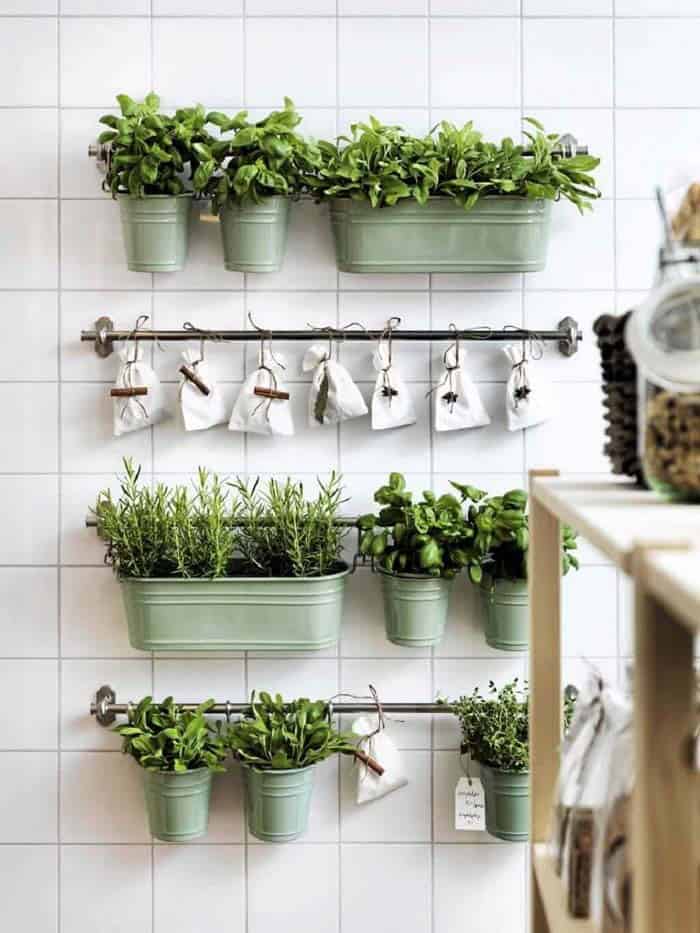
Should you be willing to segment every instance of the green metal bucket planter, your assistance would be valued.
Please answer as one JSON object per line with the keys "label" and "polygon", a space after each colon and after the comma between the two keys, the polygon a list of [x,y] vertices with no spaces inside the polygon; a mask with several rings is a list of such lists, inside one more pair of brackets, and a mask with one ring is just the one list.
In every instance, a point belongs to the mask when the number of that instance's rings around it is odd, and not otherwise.
{"label": "green metal bucket planter", "polygon": [[499,771],[481,764],[481,775],[485,793],[486,827],[489,834],[497,838],[513,842],[527,841],[529,832],[529,773]]}
{"label": "green metal bucket planter", "polygon": [[130,643],[134,648],[149,651],[271,650],[278,651],[320,650],[337,644],[340,633],[344,593],[349,568],[345,568],[337,573],[321,577],[308,578],[239,577],[208,579],[156,578],[152,579],[122,578],[121,583],[123,600],[127,617]]}
{"label": "green metal bucket planter", "polygon": [[389,641],[400,646],[413,647],[432,647],[439,644],[443,636],[447,620],[452,581],[437,577],[406,574],[392,574],[380,569],[383,593],[386,633]]}
{"label": "green metal bucket planter", "polygon": [[183,842],[203,836],[207,831],[212,778],[212,772],[205,768],[179,773],[143,771],[145,797],[151,834],[158,839],[169,842]]}
{"label": "green metal bucket planter", "polygon": [[289,199],[281,195],[265,199],[262,203],[247,202],[243,204],[228,202],[220,213],[220,221],[225,269],[230,271],[253,272],[278,272],[282,267],[286,246],[289,217]]}
{"label": "green metal bucket planter", "polygon": [[123,194],[118,196],[123,237],[129,270],[140,272],[173,272],[181,270],[185,263],[188,249],[190,220],[193,194],[189,193],[176,196],[154,195],[139,197]]}
{"label": "green metal bucket planter", "polygon": [[266,842],[279,843],[291,842],[302,835],[307,829],[313,783],[313,766],[282,771],[260,770],[251,766],[243,765],[245,780],[249,831],[256,838]]}
{"label": "green metal bucket planter", "polygon": [[456,272],[463,273],[528,272],[539,271],[545,267],[549,237],[551,203],[545,200],[502,196],[481,198],[472,210],[466,211],[451,198],[431,197],[425,205],[406,199],[391,207],[373,208],[367,202],[338,197],[331,201],[330,214],[338,268],[349,273],[395,273]]}
{"label": "green metal bucket planter", "polygon": [[494,648],[505,651],[526,651],[529,643],[529,602],[527,581],[521,580],[514,581],[501,579],[494,581],[485,577],[479,591],[484,612],[484,627],[487,644]]}

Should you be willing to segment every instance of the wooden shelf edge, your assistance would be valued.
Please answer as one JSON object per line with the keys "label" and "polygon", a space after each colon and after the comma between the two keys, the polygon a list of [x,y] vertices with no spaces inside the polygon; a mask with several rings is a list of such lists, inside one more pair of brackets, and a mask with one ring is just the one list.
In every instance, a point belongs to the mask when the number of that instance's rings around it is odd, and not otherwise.
{"label": "wooden shelf edge", "polygon": [[562,880],[556,873],[553,859],[550,854],[546,843],[537,843],[532,846],[532,861],[536,881],[551,933],[600,933],[598,928],[590,919],[577,919],[570,916],[566,904],[566,891]]}

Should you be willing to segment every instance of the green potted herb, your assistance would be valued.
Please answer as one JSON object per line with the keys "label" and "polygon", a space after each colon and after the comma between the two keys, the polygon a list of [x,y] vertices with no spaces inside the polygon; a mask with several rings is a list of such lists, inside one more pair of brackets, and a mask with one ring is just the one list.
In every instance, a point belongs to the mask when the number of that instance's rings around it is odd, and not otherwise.
{"label": "green potted herb", "polygon": [[[484,491],[452,481],[452,486],[459,491],[462,502],[469,503],[468,520],[473,532],[469,549],[468,574],[470,581],[479,587],[483,609],[486,640],[491,647],[506,651],[527,651],[529,636],[529,605],[527,571],[529,536],[527,508],[528,494],[522,489],[511,490],[500,496],[488,497]],[[566,574],[572,567],[578,569],[576,533],[569,526],[562,526],[562,573]]]}
{"label": "green potted herb", "polygon": [[222,763],[228,754],[227,746],[220,734],[204,717],[215,701],[211,700],[201,704],[193,711],[184,710],[169,697],[161,703],[154,703],[151,697],[144,697],[136,707],[130,707],[126,724],[118,726],[114,730],[123,737],[122,751],[132,756],[143,770],[144,790],[151,834],[159,839],[170,842],[182,842],[205,835],[207,831],[212,774],[225,771]]}
{"label": "green potted herb", "polygon": [[262,841],[280,843],[292,841],[306,832],[312,791],[314,765],[338,753],[355,755],[356,750],[349,738],[337,732],[330,723],[328,704],[320,700],[313,702],[304,698],[285,703],[280,695],[273,697],[262,691],[257,702],[253,692],[250,713],[231,726],[227,734],[227,740],[234,755],[242,764],[245,778],[249,832]]}
{"label": "green potted herb", "polygon": [[352,124],[349,136],[340,136],[338,143],[322,142],[323,166],[313,185],[319,199],[329,199],[338,266],[342,271],[359,273],[408,272],[501,272],[536,271],[545,267],[549,234],[551,201],[567,198],[582,211],[599,195],[590,173],[600,162],[588,154],[563,158],[554,153],[559,134],[546,134],[538,122],[528,118],[530,129],[525,132],[531,155],[507,137],[499,143],[486,142],[470,121],[461,128],[445,121],[424,137],[414,137],[398,126],[385,126],[372,116],[367,123]]}
{"label": "green potted herb", "polygon": [[459,501],[452,495],[437,496],[429,491],[424,491],[422,500],[414,503],[412,493],[406,490],[403,474],[391,473],[387,484],[378,489],[373,498],[383,507],[377,515],[364,515],[360,520],[361,534],[360,553],[371,557],[381,576],[383,590],[386,633],[391,643],[411,647],[425,647],[440,644],[446,625],[452,581],[455,576],[468,561],[468,540],[473,533],[464,518]]}
{"label": "green potted herb", "polygon": [[117,95],[122,115],[103,115],[99,121],[109,128],[100,134],[98,142],[109,145],[109,161],[104,185],[119,202],[123,235],[128,267],[131,271],[148,272],[173,272],[182,268],[186,260],[193,192],[186,189],[185,174],[195,172],[198,164],[195,148],[210,138],[205,129],[205,110],[201,107],[179,109],[173,117],[159,112],[160,98],[151,92],[142,103],[137,103],[125,94]]}
{"label": "green potted herb", "polygon": [[201,468],[193,487],[140,484],[140,471],[127,459],[119,498],[107,490],[99,494],[95,509],[98,531],[107,543],[107,558],[120,580],[132,646],[144,650],[314,650],[329,647],[338,641],[348,567],[342,560],[343,539],[347,531],[338,517],[343,495],[340,479],[334,473],[326,484],[319,480],[316,498],[306,499],[302,483],[271,481],[263,488],[258,481],[226,483]]}
{"label": "green potted herb", "polygon": [[249,122],[246,110],[232,117],[219,112],[208,113],[207,120],[224,134],[233,131],[233,136],[196,148],[202,162],[194,177],[195,189],[212,198],[212,212],[220,218],[225,269],[252,272],[276,272],[282,267],[286,245],[290,200],[305,191],[309,174],[315,172],[320,164],[320,152],[316,146],[302,138],[296,129],[301,120],[291,100],[285,98],[284,109],[273,112],[257,122]]}

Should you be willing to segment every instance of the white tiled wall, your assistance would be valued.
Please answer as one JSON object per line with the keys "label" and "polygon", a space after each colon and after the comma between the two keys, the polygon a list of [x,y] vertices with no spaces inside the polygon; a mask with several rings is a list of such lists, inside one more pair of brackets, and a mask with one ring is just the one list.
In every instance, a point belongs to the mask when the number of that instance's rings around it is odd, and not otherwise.
{"label": "white tiled wall", "polygon": [[[211,835],[186,848],[150,844],[137,769],[86,715],[92,690],[109,680],[125,699],[149,692],[237,699],[254,687],[326,695],[338,690],[361,691],[371,679],[385,698],[424,699],[525,673],[526,660],[488,650],[479,631],[474,593],[459,583],[446,640],[435,652],[394,648],[384,640],[377,583],[364,572],[351,581],[342,645],[317,657],[151,658],[129,648],[116,587],[93,534],[82,527],[86,510],[127,453],[141,461],[145,475],[179,479],[202,463],[226,472],[312,474],[340,467],[352,497],[348,510],[365,511],[386,470],[401,469],[418,488],[458,477],[497,491],[524,482],[526,468],[544,465],[577,472],[604,471],[597,366],[589,325],[600,312],[626,307],[650,282],[657,232],[651,185],[700,153],[694,52],[700,42],[698,5],[687,0],[56,0],[4,0],[0,5],[0,97],[5,137],[0,152],[0,288],[6,340],[0,371],[0,895],[6,927],[33,933],[191,933],[195,930],[348,932],[370,921],[389,933],[524,932],[525,849],[451,828],[457,730],[451,721],[394,723],[391,729],[404,751],[411,784],[395,796],[359,811],[353,803],[352,775],[345,760],[320,767],[310,835],[292,847],[276,848],[247,841],[237,776],[220,778],[214,794]],[[370,111],[420,132],[442,118],[474,119],[490,134],[517,133],[522,113],[536,115],[554,129],[573,131],[606,159],[599,175],[605,198],[586,219],[557,204],[549,267],[534,276],[350,276],[336,273],[326,213],[309,204],[294,206],[287,262],[280,274],[243,276],[223,271],[216,226],[196,223],[189,265],[178,275],[134,275],[124,265],[117,214],[85,152],[117,91],[141,96],[154,86],[168,107],[200,100],[209,107],[266,110],[290,95],[304,113],[310,133],[329,136]],[[444,347],[395,347],[420,412],[417,426],[400,432],[370,435],[366,421],[301,433],[289,442],[237,438],[223,430],[187,438],[170,424],[116,441],[111,438],[108,387],[116,367],[78,342],[78,332],[106,313],[125,328],[144,312],[159,326],[241,327],[248,310],[270,327],[360,321],[374,326],[396,313],[411,327],[523,324],[546,329],[570,313],[587,328],[580,354],[567,361],[549,347],[541,367],[554,382],[560,416],[524,436],[505,432],[501,408],[507,367],[497,346],[471,346],[468,354],[495,423],[480,431],[432,439],[427,393]],[[586,657],[614,675],[630,641],[621,619],[629,594],[589,548],[584,569],[566,584],[566,677],[579,677]],[[252,349],[213,347],[209,355],[232,397],[253,358]],[[368,393],[372,376],[366,353],[348,345],[341,356]],[[153,349],[155,363],[174,396],[176,354]],[[304,408],[305,376],[295,371],[290,378],[300,414]],[[300,348],[288,347],[293,368]]]}

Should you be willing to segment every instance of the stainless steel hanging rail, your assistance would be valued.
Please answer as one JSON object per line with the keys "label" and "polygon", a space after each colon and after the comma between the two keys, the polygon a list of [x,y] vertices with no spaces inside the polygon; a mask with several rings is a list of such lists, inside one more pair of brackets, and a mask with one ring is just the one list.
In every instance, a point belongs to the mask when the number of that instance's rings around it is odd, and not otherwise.
{"label": "stainless steel hanging rail", "polygon": [[[557,341],[560,352],[566,356],[571,356],[578,350],[578,344],[584,337],[577,321],[568,315],[558,323],[556,330],[531,330],[522,328],[445,330],[409,330],[398,327],[392,330],[392,340],[404,341],[454,341],[457,336],[463,341],[518,341],[534,339],[548,342]],[[325,328],[321,330],[208,330],[200,332],[208,339],[231,342],[260,341],[262,332],[266,338],[281,341],[309,341],[315,339],[333,339],[342,342],[378,341],[386,332],[382,330],[345,330],[337,328]],[[94,329],[81,331],[81,342],[93,342],[96,353],[102,357],[111,355],[114,341],[136,340],[141,341],[186,342],[200,339],[200,333],[194,330],[161,330],[155,329],[115,330],[111,319],[104,317],[96,320]]]}
{"label": "stainless steel hanging rail", "polygon": [[[116,703],[116,692],[108,685],[103,685],[98,691],[90,706],[90,713],[95,716],[98,723],[103,726],[111,725],[115,721],[117,716],[126,716],[131,708],[135,707],[133,703]],[[451,714],[450,706],[446,703],[433,703],[427,702],[405,703],[398,702],[388,703],[381,702],[382,711],[389,714]],[[349,714],[372,713],[377,711],[377,706],[372,700],[358,702],[329,702],[332,714]],[[239,715],[248,713],[251,708],[250,703],[230,702],[218,702],[208,711],[212,714]],[[184,710],[194,710],[201,704],[194,702],[178,702],[177,705]]]}

